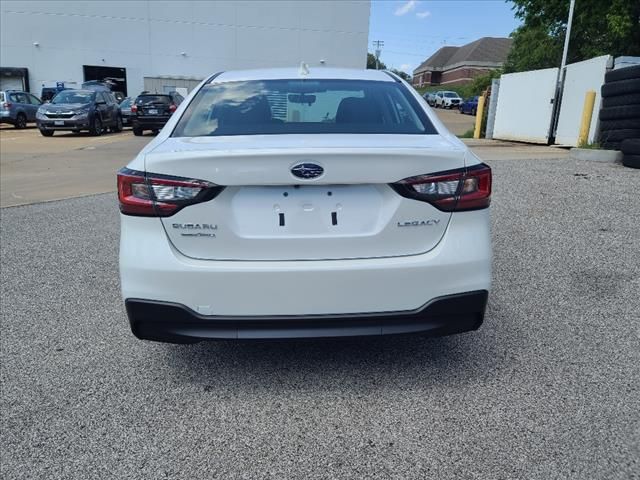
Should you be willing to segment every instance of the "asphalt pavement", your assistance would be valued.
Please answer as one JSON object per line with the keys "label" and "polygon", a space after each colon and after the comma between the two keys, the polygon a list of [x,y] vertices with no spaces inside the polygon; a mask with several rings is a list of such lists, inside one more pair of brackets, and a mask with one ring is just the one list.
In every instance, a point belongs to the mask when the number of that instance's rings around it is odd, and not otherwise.
{"label": "asphalt pavement", "polygon": [[618,165],[581,162],[567,159],[494,160],[493,230],[495,254],[494,283],[485,323],[478,332],[437,339],[416,337],[253,343],[203,343],[184,347],[139,341],[130,334],[119,292],[117,269],[118,215],[114,193],[0,209],[1,287],[1,477],[5,479],[320,479],[392,478],[397,479],[640,479],[640,194],[640,173]]}

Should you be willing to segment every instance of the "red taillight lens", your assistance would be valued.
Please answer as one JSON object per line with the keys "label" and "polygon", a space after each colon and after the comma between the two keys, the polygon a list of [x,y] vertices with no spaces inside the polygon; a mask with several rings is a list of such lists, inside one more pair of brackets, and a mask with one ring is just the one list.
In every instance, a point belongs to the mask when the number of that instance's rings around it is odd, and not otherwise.
{"label": "red taillight lens", "polygon": [[165,217],[170,216],[186,206],[211,200],[225,188],[206,181],[141,172],[124,168],[118,172],[117,179],[120,210],[123,214],[138,216],[152,216]]}
{"label": "red taillight lens", "polygon": [[8,102],[4,102],[6,103],[3,103],[3,108],[6,109],[10,109],[12,106],[12,104]]}
{"label": "red taillight lens", "polygon": [[132,105],[131,107],[131,111],[132,113],[136,113],[138,109],[136,105]]}
{"label": "red taillight lens", "polygon": [[392,185],[397,192],[406,197],[428,202],[444,211],[462,211],[486,208],[490,205],[492,173],[490,167],[485,164],[474,165],[474,166],[457,170],[433,174],[410,177]]}
{"label": "red taillight lens", "polygon": [[176,111],[177,107],[175,104],[170,104],[169,109],[170,112],[173,113]]}

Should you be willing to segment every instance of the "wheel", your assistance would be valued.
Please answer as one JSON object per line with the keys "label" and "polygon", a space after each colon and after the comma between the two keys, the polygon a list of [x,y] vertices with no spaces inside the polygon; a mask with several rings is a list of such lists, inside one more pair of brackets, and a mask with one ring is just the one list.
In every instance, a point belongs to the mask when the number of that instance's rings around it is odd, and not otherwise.
{"label": "wheel", "polygon": [[614,130],[629,129],[634,129],[640,126],[640,116],[636,118],[621,119],[611,120],[600,120],[600,132],[606,132]]}
{"label": "wheel", "polygon": [[24,113],[18,113],[14,126],[17,129],[22,129],[26,128],[27,124],[27,119]]}
{"label": "wheel", "polygon": [[123,124],[121,116],[118,116],[115,125],[111,127],[112,132],[117,133],[121,132],[123,129]]}
{"label": "wheel", "polygon": [[640,155],[640,139],[627,139],[621,143],[621,151],[626,154],[633,155]]}
{"label": "wheel", "polygon": [[612,97],[602,98],[602,108],[606,108],[620,106],[625,106],[636,105],[640,104],[640,93],[635,94],[631,94],[623,95]]}
{"label": "wheel", "polygon": [[605,83],[617,82],[623,80],[640,78],[640,65],[632,66],[609,71],[605,75]]}
{"label": "wheel", "polygon": [[95,117],[90,127],[89,131],[91,135],[95,136],[99,136],[103,133],[103,129],[102,122],[99,117]]}
{"label": "wheel", "polygon": [[640,169],[640,155],[625,154],[622,161],[623,165],[632,168]]}
{"label": "wheel", "polygon": [[142,136],[143,134],[143,130],[138,127],[135,127],[134,125],[133,129],[132,129],[135,136]]}
{"label": "wheel", "polygon": [[40,129],[40,133],[44,136],[46,137],[50,137],[53,136],[55,131],[53,130],[48,130]]}
{"label": "wheel", "polygon": [[601,87],[601,91],[602,97],[607,97],[623,95],[633,93],[640,93],[640,78],[635,79],[623,80],[606,84]]}
{"label": "wheel", "polygon": [[640,129],[620,129],[616,130],[612,130],[601,132],[600,137],[602,142],[621,142],[628,139],[633,139],[640,138]]}
{"label": "wheel", "polygon": [[[640,105],[625,105],[621,106],[616,106],[612,107],[604,108],[600,110],[599,115],[600,120],[617,120],[640,117]],[[636,125],[640,125],[640,119],[638,119]]]}

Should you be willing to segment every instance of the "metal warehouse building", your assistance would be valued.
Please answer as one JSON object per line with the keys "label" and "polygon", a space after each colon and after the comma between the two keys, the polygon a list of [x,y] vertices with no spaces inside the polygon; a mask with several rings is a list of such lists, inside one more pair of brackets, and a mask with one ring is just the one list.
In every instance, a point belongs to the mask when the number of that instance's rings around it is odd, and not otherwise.
{"label": "metal warehouse building", "polygon": [[141,91],[189,90],[208,75],[221,70],[266,67],[294,66],[303,61],[312,65],[364,68],[366,63],[370,1],[157,1],[153,0],[109,1],[23,1],[1,0],[0,5],[0,89],[24,89],[39,95],[43,87],[78,86],[84,81],[109,79],[125,94],[135,96]]}

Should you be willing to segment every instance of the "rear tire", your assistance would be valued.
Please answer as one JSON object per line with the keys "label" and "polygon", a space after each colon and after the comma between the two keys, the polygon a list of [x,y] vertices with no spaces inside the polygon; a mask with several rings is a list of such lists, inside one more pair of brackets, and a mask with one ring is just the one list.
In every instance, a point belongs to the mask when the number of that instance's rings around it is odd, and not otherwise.
{"label": "rear tire", "polygon": [[138,127],[133,127],[133,129],[132,129],[135,136],[142,136],[143,134],[143,130]]}
{"label": "rear tire", "polygon": [[44,136],[46,137],[50,137],[54,135],[55,131],[53,130],[48,130],[40,129],[40,133]]}
{"label": "rear tire", "polygon": [[91,125],[89,130],[90,134],[94,136],[98,136],[102,135],[103,131],[103,128],[101,120],[97,117],[95,117]]}
{"label": "rear tire", "polygon": [[24,113],[19,113],[16,118],[16,120],[13,126],[17,129],[22,129],[26,128],[27,124],[27,119]]}
{"label": "rear tire", "polygon": [[640,155],[637,155],[625,154],[622,161],[623,165],[631,168],[640,169]]}
{"label": "rear tire", "polygon": [[112,132],[117,133],[122,132],[123,128],[123,124],[122,119],[120,116],[118,116],[115,125],[111,127]]}

